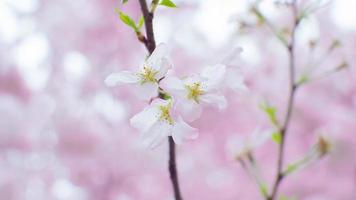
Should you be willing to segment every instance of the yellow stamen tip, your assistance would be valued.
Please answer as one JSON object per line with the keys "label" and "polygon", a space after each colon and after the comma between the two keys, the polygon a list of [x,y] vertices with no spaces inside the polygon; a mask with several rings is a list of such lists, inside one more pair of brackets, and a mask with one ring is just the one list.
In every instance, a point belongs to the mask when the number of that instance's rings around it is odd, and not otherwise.
{"label": "yellow stamen tip", "polygon": [[201,88],[201,83],[197,82],[191,85],[187,85],[185,86],[188,91],[188,93],[187,98],[191,100],[193,100],[197,103],[199,103],[199,96],[203,95],[204,93],[204,92]]}

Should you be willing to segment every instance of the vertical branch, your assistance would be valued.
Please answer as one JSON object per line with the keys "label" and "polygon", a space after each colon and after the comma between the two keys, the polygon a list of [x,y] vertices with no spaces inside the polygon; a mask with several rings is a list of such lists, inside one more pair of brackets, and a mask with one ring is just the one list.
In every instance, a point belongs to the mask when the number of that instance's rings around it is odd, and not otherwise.
{"label": "vertical branch", "polygon": [[284,123],[280,130],[281,138],[281,142],[279,146],[278,153],[277,170],[276,177],[274,183],[272,187],[272,191],[270,195],[266,200],[273,200],[277,197],[278,189],[283,179],[284,179],[283,166],[285,147],[286,136],[294,106],[295,94],[297,90],[298,86],[295,82],[295,51],[294,53],[296,36],[296,30],[299,24],[297,9],[296,0],[294,0],[292,5],[294,21],[291,36],[291,40],[288,46],[289,62],[289,85],[290,89],[288,102],[287,105],[287,109],[285,118]]}
{"label": "vertical branch", "polygon": [[180,192],[178,177],[177,172],[176,166],[175,149],[175,144],[171,136],[169,136],[169,167],[170,177],[174,191],[175,200],[182,200],[182,198]]}
{"label": "vertical branch", "polygon": [[[142,13],[144,18],[146,33],[146,40],[144,40],[144,43],[146,47],[150,54],[153,52],[156,47],[156,46],[153,29],[153,20],[155,7],[157,6],[158,1],[156,0],[152,1],[153,4],[152,11],[149,11],[146,0],[139,0],[140,5]],[[175,200],[182,200],[181,194],[180,192],[178,176],[176,165],[175,147],[175,143],[170,135],[168,139],[169,141],[169,169],[170,177],[172,185],[174,192]]]}
{"label": "vertical branch", "polygon": [[151,54],[154,50],[156,46],[153,29],[153,20],[154,14],[148,10],[148,8],[146,0],[139,0],[140,5],[141,9],[144,19],[146,32],[146,36],[147,40],[145,41],[145,45],[147,49],[150,53]]}

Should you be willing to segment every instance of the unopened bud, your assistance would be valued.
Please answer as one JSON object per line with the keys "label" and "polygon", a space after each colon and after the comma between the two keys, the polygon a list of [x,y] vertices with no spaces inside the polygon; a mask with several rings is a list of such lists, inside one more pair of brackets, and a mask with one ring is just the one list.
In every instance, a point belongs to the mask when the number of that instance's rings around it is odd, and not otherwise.
{"label": "unopened bud", "polygon": [[331,51],[335,49],[340,47],[341,46],[341,42],[338,40],[334,40],[332,44],[330,45],[329,50]]}
{"label": "unopened bud", "polygon": [[341,64],[336,67],[336,69],[337,71],[342,70],[348,67],[348,63],[345,61],[344,60]]}
{"label": "unopened bud", "polygon": [[317,152],[318,150],[319,157],[322,157],[329,153],[330,153],[332,146],[331,142],[326,138],[323,136],[319,136],[318,140],[316,144]]}
{"label": "unopened bud", "polygon": [[310,39],[309,44],[310,49],[314,49],[316,47],[317,43],[317,41],[315,40],[311,40]]}
{"label": "unopened bud", "polygon": [[235,158],[237,161],[244,160],[242,159],[249,157],[247,156],[251,153],[250,149],[246,149],[248,148],[245,149],[240,151],[241,152],[236,153]]}
{"label": "unopened bud", "polygon": [[290,29],[288,27],[284,27],[282,30],[282,33],[285,35],[290,35],[291,33]]}
{"label": "unopened bud", "polygon": [[142,32],[136,32],[138,40],[141,42],[145,43],[146,41],[146,40],[145,36],[140,33]]}

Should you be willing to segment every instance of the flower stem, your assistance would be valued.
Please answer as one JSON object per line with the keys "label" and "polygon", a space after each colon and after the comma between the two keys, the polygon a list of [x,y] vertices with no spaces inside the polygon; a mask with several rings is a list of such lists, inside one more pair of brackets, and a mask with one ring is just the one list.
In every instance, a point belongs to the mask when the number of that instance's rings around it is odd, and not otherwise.
{"label": "flower stem", "polygon": [[[153,28],[153,21],[154,13],[155,9],[152,9],[152,11],[149,11],[146,0],[139,0],[140,5],[142,13],[144,18],[144,22],[146,31],[146,39],[141,41],[145,44],[145,45],[150,54],[153,52],[156,47]],[[174,192],[175,200],[182,200],[180,190],[177,170],[176,163],[175,148],[175,144],[172,137],[170,135],[168,139],[169,141],[169,169],[170,177],[172,185]],[[154,4],[157,4],[158,1],[153,1]],[[155,8],[156,5],[153,5],[153,8]]]}
{"label": "flower stem", "polygon": [[281,129],[281,142],[279,146],[278,154],[277,169],[276,177],[274,183],[272,187],[272,191],[267,200],[273,200],[277,197],[278,189],[285,176],[283,172],[283,164],[285,148],[285,143],[287,132],[292,114],[294,105],[295,96],[298,86],[295,82],[295,55],[294,50],[295,46],[296,30],[299,24],[299,21],[297,13],[297,9],[296,0],[294,0],[292,6],[294,17],[294,21],[291,38],[291,42],[288,46],[289,60],[289,84],[290,88],[289,99],[287,105],[287,110],[285,118],[284,123]]}

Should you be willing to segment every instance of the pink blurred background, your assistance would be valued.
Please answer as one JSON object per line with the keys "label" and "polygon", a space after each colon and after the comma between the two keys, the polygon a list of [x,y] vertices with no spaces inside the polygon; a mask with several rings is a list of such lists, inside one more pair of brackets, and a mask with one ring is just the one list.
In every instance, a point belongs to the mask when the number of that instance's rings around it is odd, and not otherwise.
{"label": "pink blurred background", "polygon": [[[108,74],[125,69],[135,69],[141,64],[146,52],[143,45],[136,40],[134,32],[120,22],[114,10],[118,6],[136,19],[141,15],[137,1],[131,0],[123,7],[117,0],[62,0],[58,1],[40,0],[0,0],[0,199],[7,200],[173,200],[167,167],[167,143],[153,150],[147,150],[141,145],[137,131],[129,126],[129,118],[145,106],[128,87],[108,88],[103,83]],[[172,49],[171,54],[175,73],[181,75],[197,72],[206,65],[218,63],[237,45],[245,49],[236,62],[246,77],[249,93],[227,93],[229,105],[226,111],[220,112],[214,109],[205,110],[203,116],[192,125],[200,130],[200,138],[177,147],[177,160],[182,193],[186,200],[207,200],[262,199],[253,182],[234,159],[234,149],[238,141],[252,133],[256,128],[265,129],[271,128],[265,115],[258,107],[259,103],[266,99],[278,108],[278,116],[282,118],[287,98],[287,53],[267,28],[262,26],[244,33],[239,32],[238,20],[248,16],[249,0],[175,0],[177,9],[159,8],[154,23],[157,42],[165,42]],[[324,133],[332,138],[334,147],[330,155],[286,179],[281,188],[281,194],[301,200],[356,200],[356,71],[353,66],[356,60],[356,1],[335,0],[302,22],[297,38],[297,71],[299,75],[306,70],[310,57],[322,58],[322,63],[314,72],[319,74],[336,66],[345,59],[349,68],[303,86],[297,95],[295,109],[287,142],[286,162],[290,162],[301,157],[315,141],[317,134]],[[255,151],[265,177],[270,183],[274,177],[277,145],[271,140]],[[276,7],[273,0],[263,0],[260,8],[268,18],[280,27],[288,26],[290,19],[289,10],[282,6]],[[340,39],[342,46],[323,59],[322,55],[335,39]],[[308,47],[309,41],[318,41],[313,54]]]}

